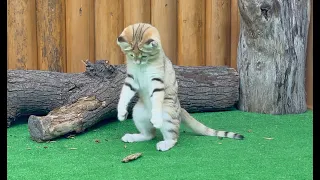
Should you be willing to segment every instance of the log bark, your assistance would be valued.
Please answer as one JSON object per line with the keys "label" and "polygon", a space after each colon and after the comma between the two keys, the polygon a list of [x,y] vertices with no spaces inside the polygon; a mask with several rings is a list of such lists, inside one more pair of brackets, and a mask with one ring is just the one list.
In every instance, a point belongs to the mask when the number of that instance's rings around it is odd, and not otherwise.
{"label": "log bark", "polygon": [[[23,115],[30,115],[28,122],[29,130],[32,138],[39,142],[49,140],[68,133],[74,132],[79,133],[90,127],[100,121],[109,118],[116,118],[116,109],[122,85],[126,76],[126,70],[125,65],[110,65],[103,60],[99,60],[94,64],[86,60],[86,71],[83,73],[64,73],[48,71],[30,70],[8,70],[7,98],[7,125]],[[182,107],[191,112],[199,112],[227,110],[234,107],[239,98],[239,83],[238,74],[235,69],[224,66],[214,67],[196,67],[174,66],[179,84],[179,97]],[[129,107],[130,112],[138,97],[135,97]]]}
{"label": "log bark", "polygon": [[237,63],[240,81],[240,96],[238,108],[244,111],[272,114],[287,114],[302,113],[307,111],[305,91],[305,70],[306,52],[308,32],[310,17],[310,4],[309,0],[292,0],[288,1],[270,0],[239,0],[239,7],[241,18],[240,39],[239,39]]}

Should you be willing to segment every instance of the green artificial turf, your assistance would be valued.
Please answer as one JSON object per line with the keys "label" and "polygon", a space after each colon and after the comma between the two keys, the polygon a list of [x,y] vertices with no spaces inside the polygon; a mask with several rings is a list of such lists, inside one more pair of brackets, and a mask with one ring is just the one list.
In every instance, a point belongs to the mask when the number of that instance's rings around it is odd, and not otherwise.
{"label": "green artificial turf", "polygon": [[[196,136],[191,130],[182,125],[179,143],[172,149],[166,152],[160,152],[156,150],[156,142],[162,139],[158,131],[156,139],[146,142],[124,144],[120,139],[126,132],[136,132],[132,120],[121,122],[116,121],[107,123],[104,121],[72,139],[64,137],[58,138],[55,142],[37,143],[31,140],[29,134],[26,122],[14,125],[7,130],[7,165],[8,179],[37,180],[44,179],[49,180],[70,179],[90,179],[94,180],[105,179],[153,179],[194,179],[259,180],[298,180],[313,179],[313,157],[312,153],[313,139],[313,111],[308,111],[302,114],[292,115],[271,115],[241,112],[237,110],[232,111],[192,114],[196,119],[213,128],[239,132],[245,136],[245,140],[221,139],[214,137]],[[143,157],[128,163],[121,163],[122,158],[135,152],[143,152]],[[72,150],[68,148],[77,148]]]}

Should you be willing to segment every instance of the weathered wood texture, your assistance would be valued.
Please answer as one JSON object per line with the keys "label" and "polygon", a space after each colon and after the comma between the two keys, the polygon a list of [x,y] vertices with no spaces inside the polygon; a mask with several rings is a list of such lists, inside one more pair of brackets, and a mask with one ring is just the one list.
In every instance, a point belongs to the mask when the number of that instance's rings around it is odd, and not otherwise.
{"label": "weathered wood texture", "polygon": [[67,49],[66,53],[67,57],[67,72],[73,73],[76,72],[84,72],[85,68],[81,62],[81,60],[89,59],[93,60],[95,59],[94,52],[94,1],[90,0],[67,0],[66,3],[66,45]]}
{"label": "weathered wood texture", "polygon": [[237,67],[237,51],[239,39],[240,25],[240,17],[238,5],[238,0],[231,0],[231,18],[230,16],[231,25],[230,32],[231,30],[230,41],[230,61],[226,63],[231,67],[236,69]]}
{"label": "weathered wood texture", "polygon": [[151,1],[151,23],[158,29],[161,36],[161,44],[168,57],[172,62],[173,64],[177,64],[177,10],[177,0],[158,0],[154,1]]}
{"label": "weathered wood texture", "polygon": [[313,109],[313,0],[311,0],[311,19],[309,29],[308,41],[307,54],[307,62],[306,67],[307,65],[306,78],[306,83],[307,101],[307,105],[309,109]]}
{"label": "weathered wood texture", "polygon": [[[238,0],[185,0],[181,1],[175,0],[70,0],[7,0],[7,27],[7,51],[8,55],[7,59],[8,69],[40,69],[45,70],[56,69],[55,63],[65,72],[80,72],[85,69],[79,61],[89,52],[89,59],[93,62],[97,59],[109,59],[111,64],[120,64],[124,63],[122,54],[114,41],[124,26],[138,22],[150,22],[158,28],[161,34],[163,45],[166,53],[175,64],[187,66],[192,65],[219,65],[217,61],[208,59],[207,55],[217,56],[210,49],[220,49],[219,54],[227,51],[223,47],[229,48],[231,52],[225,64],[237,69],[237,50],[239,38],[240,23]],[[306,69],[306,93],[308,107],[313,108],[313,67],[312,22],[309,29],[308,54]],[[226,26],[216,26],[215,22],[222,20],[227,20],[226,9],[211,5],[223,2],[230,2],[230,29],[222,31]],[[226,32],[230,30],[230,47],[224,46],[229,42],[222,41],[223,37],[217,41],[212,40],[214,32]],[[57,52],[61,54],[60,59],[50,60],[56,58]],[[289,4],[301,3],[296,0],[292,0]],[[264,2],[272,2],[275,0],[267,0]],[[263,0],[257,0],[258,4]],[[87,13],[88,3],[90,7]],[[216,11],[216,15],[211,14]],[[88,31],[90,35],[85,35]],[[85,20],[89,18],[89,22]],[[109,41],[112,43],[104,43]]]}
{"label": "weathered wood texture", "polygon": [[196,66],[205,65],[206,60],[205,57],[205,14],[205,4],[206,6],[205,0],[188,0],[188,3],[185,3],[185,1],[178,1],[177,5],[178,9],[178,21],[177,19],[178,27],[178,57],[177,64],[179,65],[192,66]]}
{"label": "weathered wood texture", "polygon": [[[150,23],[151,21],[151,0],[124,0],[124,27],[127,27],[128,25],[142,22],[145,23]],[[120,31],[119,35],[121,33]]]}
{"label": "weathered wood texture", "polygon": [[96,59],[110,59],[110,64],[124,64],[124,56],[116,42],[117,38],[123,30],[124,26],[124,1],[106,0],[95,0],[95,30],[96,36],[95,40],[96,52]]}
{"label": "weathered wood texture", "polygon": [[36,0],[37,30],[38,54],[38,68],[41,70],[45,70],[61,72],[66,72],[66,45],[65,36],[66,30],[65,17],[65,0]]}
{"label": "weathered wood texture", "polygon": [[206,33],[205,41],[206,47],[206,65],[218,65],[222,66],[228,64],[230,60],[230,14],[231,10],[230,6],[231,0],[206,0],[206,21],[205,25]]}
{"label": "weathered wood texture", "polygon": [[268,1],[256,0],[239,0],[239,8],[241,16],[241,22],[240,37],[238,49],[237,63],[240,80],[240,90],[239,109],[244,111],[275,114],[282,114],[301,113],[306,111],[305,80],[306,49],[307,45],[308,30],[310,18],[310,0],[305,0],[301,1],[297,0],[285,1],[272,0]]}
{"label": "weathered wood texture", "polygon": [[[42,117],[30,116],[29,123],[30,131],[34,139],[41,140],[47,140],[56,137],[65,133],[75,131],[80,132],[103,119],[116,117],[116,109],[119,96],[126,73],[125,65],[118,65],[114,66],[108,65],[103,61],[98,61],[94,64],[87,62],[86,72],[82,73],[63,73],[47,71],[29,70],[31,71],[17,70],[12,70],[8,71],[7,100],[7,124],[9,128],[11,122],[23,115],[45,115],[51,111],[49,115]],[[197,112],[227,110],[235,105],[239,98],[239,82],[238,75],[235,69],[224,66],[218,67],[197,67],[175,66],[179,88],[179,97],[182,107],[191,112]],[[81,104],[75,104],[78,100],[83,101],[85,97],[88,97],[88,106]],[[128,110],[132,110],[132,102]],[[73,107],[78,106],[83,110]],[[133,101],[136,102],[136,96]]]}
{"label": "weathered wood texture", "polygon": [[37,52],[36,21],[36,17],[35,8],[36,10],[35,0],[27,0],[23,1],[19,0],[7,0],[7,50],[8,58],[7,60],[8,64],[7,69],[37,69]]}

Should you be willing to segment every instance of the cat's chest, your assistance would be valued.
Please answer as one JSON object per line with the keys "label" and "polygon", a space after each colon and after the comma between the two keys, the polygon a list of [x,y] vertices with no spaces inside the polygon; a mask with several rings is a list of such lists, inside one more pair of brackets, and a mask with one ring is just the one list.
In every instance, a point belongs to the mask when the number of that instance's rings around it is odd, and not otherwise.
{"label": "cat's chest", "polygon": [[138,71],[134,73],[136,78],[135,77],[135,81],[139,88],[139,91],[142,92],[148,93],[150,88],[151,88],[151,80],[152,78],[150,73]]}
{"label": "cat's chest", "polygon": [[146,94],[150,94],[150,92],[152,89],[152,79],[156,77],[159,77],[159,72],[155,69],[148,67],[150,68],[137,68],[132,70],[131,73],[133,74],[134,78],[134,80],[136,84],[139,88],[138,89],[139,92],[148,95]]}

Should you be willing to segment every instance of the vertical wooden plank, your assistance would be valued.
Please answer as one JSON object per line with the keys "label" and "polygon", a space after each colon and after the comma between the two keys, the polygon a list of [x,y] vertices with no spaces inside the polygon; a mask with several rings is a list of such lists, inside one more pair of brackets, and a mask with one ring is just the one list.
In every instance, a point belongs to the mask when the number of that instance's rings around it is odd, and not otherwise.
{"label": "vertical wooden plank", "polygon": [[173,64],[176,64],[177,58],[177,4],[177,0],[158,0],[154,1],[151,1],[151,22],[159,31],[161,38],[161,43],[164,50],[167,56],[169,57]]}
{"label": "vertical wooden plank", "polygon": [[9,69],[37,69],[37,51],[36,28],[36,21],[35,0],[7,0],[7,55],[8,53],[7,62],[8,60],[7,67]]}
{"label": "vertical wooden plank", "polygon": [[123,30],[123,0],[96,0],[95,5],[95,42],[96,52],[95,50],[96,59],[103,60],[101,59],[109,60],[109,64],[122,64],[124,58],[123,54],[120,49],[116,43],[117,38]]}
{"label": "vertical wooden plank", "polygon": [[311,14],[310,20],[308,36],[308,44],[307,51],[306,74],[306,83],[307,101],[307,105],[309,109],[313,109],[313,0],[311,0],[310,2],[311,8],[310,16]]}
{"label": "vertical wooden plank", "polygon": [[230,39],[231,43],[230,42],[231,47],[231,51],[230,56],[231,54],[230,62],[228,65],[236,69],[237,67],[237,51],[239,38],[240,30],[240,17],[238,5],[238,0],[231,0],[231,35]]}
{"label": "vertical wooden plank", "polygon": [[137,23],[150,23],[151,21],[151,10],[150,12],[151,6],[151,0],[123,0],[124,2],[124,27],[126,27],[129,25]]}
{"label": "vertical wooden plank", "polygon": [[206,65],[211,65],[216,66],[229,64],[230,60],[230,26],[231,28],[230,19],[230,0],[206,0]]}
{"label": "vertical wooden plank", "polygon": [[177,64],[187,66],[194,66],[205,65],[205,4],[206,6],[205,0],[189,0],[187,1],[178,1],[178,23],[177,21],[178,27],[178,57]]}
{"label": "vertical wooden plank", "polygon": [[36,0],[37,24],[37,30],[38,52],[38,66],[40,70],[45,70],[62,72],[66,72],[66,57],[65,30],[66,30],[65,23],[65,0]]}
{"label": "vertical wooden plank", "polygon": [[89,59],[91,62],[95,62],[96,58],[95,57],[95,0],[88,0],[90,1],[89,6],[89,38],[89,45],[90,43],[89,50]]}
{"label": "vertical wooden plank", "polygon": [[90,59],[92,62],[92,56],[94,53],[94,41],[90,41],[90,38],[94,38],[94,32],[90,25],[95,25],[91,21],[93,9],[92,10],[94,1],[90,0],[66,0],[66,33],[67,53],[66,51],[67,57],[67,72],[72,73],[85,71],[85,67],[81,60]]}

